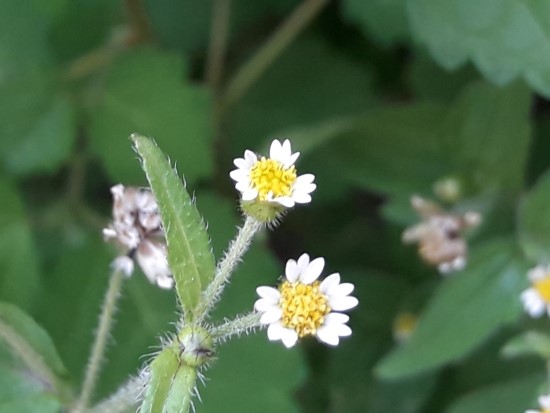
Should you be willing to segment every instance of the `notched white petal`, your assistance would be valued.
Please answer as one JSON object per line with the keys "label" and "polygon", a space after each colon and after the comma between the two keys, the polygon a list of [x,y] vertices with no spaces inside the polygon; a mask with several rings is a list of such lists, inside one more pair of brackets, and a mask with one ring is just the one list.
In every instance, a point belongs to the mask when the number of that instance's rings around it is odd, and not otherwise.
{"label": "notched white petal", "polygon": [[261,286],[256,289],[256,291],[260,297],[270,299],[274,301],[278,301],[280,298],[280,292],[276,289],[272,287],[262,286]]}
{"label": "notched white petal", "polygon": [[357,306],[358,304],[358,299],[354,297],[350,296],[343,297],[330,297],[329,304],[332,309],[336,311],[343,311],[348,310]]}
{"label": "notched white petal", "polygon": [[300,280],[306,284],[310,284],[316,280],[320,275],[324,267],[325,263],[324,258],[320,257],[310,262],[309,264],[301,274]]}

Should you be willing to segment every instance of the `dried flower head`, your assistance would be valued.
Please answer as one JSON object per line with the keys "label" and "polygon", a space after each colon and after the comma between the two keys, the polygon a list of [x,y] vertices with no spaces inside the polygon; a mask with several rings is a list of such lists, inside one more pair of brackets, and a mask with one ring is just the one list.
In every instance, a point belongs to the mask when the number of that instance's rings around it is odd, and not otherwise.
{"label": "dried flower head", "polygon": [[269,339],[273,341],[281,340],[286,347],[291,347],[301,338],[308,336],[315,336],[321,341],[331,345],[338,345],[340,337],[351,335],[351,330],[346,324],[350,317],[340,312],[356,307],[358,299],[350,295],[354,288],[353,284],[347,283],[340,283],[340,275],[336,273],[330,275],[321,282],[318,279],[324,267],[324,258],[318,258],[311,261],[308,254],[304,254],[296,261],[291,259],[287,262],[285,272],[285,280],[279,285],[278,289],[265,286],[257,288],[257,292],[260,297],[255,304],[255,309],[263,313],[260,322],[269,326],[267,331]]}
{"label": "dried flower head", "polygon": [[522,292],[521,297],[526,312],[532,317],[539,317],[545,314],[550,315],[550,265],[537,265],[528,272],[528,277],[531,283],[531,287]]}
{"label": "dried flower head", "polygon": [[113,221],[103,231],[104,238],[108,241],[116,242],[124,253],[113,261],[113,267],[128,275],[132,274],[134,267],[134,257],[151,283],[156,283],[159,287],[167,289],[172,288],[174,282],[167,262],[166,245],[164,238],[164,233],[156,201],[151,191],[145,188],[125,187],[119,184],[110,188],[113,196]]}
{"label": "dried flower head", "polygon": [[310,174],[298,175],[294,165],[299,156],[299,152],[292,153],[290,141],[286,139],[282,144],[278,139],[271,142],[269,158],[257,155],[250,150],[246,150],[243,158],[234,159],[234,165],[238,168],[230,172],[230,176],[235,182],[235,187],[241,194],[241,204],[246,212],[265,222],[275,219],[284,209],[293,207],[296,203],[305,204],[311,202],[311,193],[315,190],[314,175]]}
{"label": "dried flower head", "polygon": [[525,413],[550,413],[550,395],[543,395],[538,398],[538,401],[540,408],[539,410],[535,410],[531,409],[525,411]]}
{"label": "dried flower head", "polygon": [[407,229],[403,234],[403,242],[408,243],[418,243],[420,256],[429,264],[435,266],[444,274],[463,269],[466,265],[468,248],[465,240],[462,236],[465,230],[478,226],[481,221],[480,213],[470,211],[463,214],[455,214],[446,212],[435,203],[426,200],[418,196],[412,196],[411,201],[412,206],[422,218],[422,222]]}

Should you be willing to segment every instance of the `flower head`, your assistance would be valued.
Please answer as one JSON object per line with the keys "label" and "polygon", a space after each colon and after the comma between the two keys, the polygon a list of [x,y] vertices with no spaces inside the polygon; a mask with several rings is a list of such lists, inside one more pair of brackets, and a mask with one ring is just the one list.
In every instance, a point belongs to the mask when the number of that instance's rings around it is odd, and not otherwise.
{"label": "flower head", "polygon": [[303,204],[311,202],[311,193],[315,190],[314,175],[310,174],[298,175],[294,165],[300,152],[292,153],[290,141],[286,140],[282,143],[276,139],[271,144],[269,158],[257,155],[250,150],[246,150],[243,158],[234,159],[234,165],[238,168],[230,172],[230,176],[235,182],[235,187],[241,194],[242,201],[258,201],[264,203],[271,203],[288,208],[293,207],[296,203]]}
{"label": "flower head", "polygon": [[407,312],[403,312],[398,314],[395,318],[393,322],[393,335],[396,340],[401,343],[407,341],[410,337],[414,331],[417,325],[418,317],[414,314]]}
{"label": "flower head", "polygon": [[540,408],[540,410],[536,410],[530,409],[525,411],[525,413],[550,413],[550,395],[541,395],[543,396],[539,396],[538,401]]}
{"label": "flower head", "polygon": [[550,265],[538,265],[530,270],[528,273],[528,277],[531,283],[531,287],[522,292],[521,297],[526,312],[532,317],[539,317],[546,313],[550,315]]}
{"label": "flower head", "polygon": [[352,283],[340,283],[340,275],[336,273],[330,275],[321,282],[318,279],[324,267],[324,258],[318,258],[311,261],[308,254],[304,254],[296,261],[291,259],[286,263],[285,278],[278,288],[264,286],[257,288],[257,292],[260,297],[255,304],[255,309],[262,313],[260,322],[268,326],[268,338],[273,341],[281,340],[287,348],[292,347],[298,339],[308,336],[315,336],[321,341],[331,345],[339,344],[339,338],[351,335],[351,329],[345,324],[349,321],[349,316],[340,312],[354,308],[358,303],[357,298],[349,295],[355,289]]}
{"label": "flower head", "polygon": [[123,272],[128,276],[132,274],[134,269],[134,257],[149,280],[162,288],[168,289],[173,287],[173,279],[167,262],[166,247],[163,230],[157,204],[152,192],[148,189],[144,188],[125,187],[119,184],[110,188],[113,196],[113,220],[103,231],[104,238],[108,241],[112,241],[118,244],[124,253],[114,260],[112,266],[116,269]]}
{"label": "flower head", "polygon": [[435,203],[424,199],[418,196],[412,196],[411,201],[412,206],[422,219],[420,223],[408,228],[403,234],[403,242],[408,243],[419,243],[419,255],[429,264],[437,267],[441,274],[446,274],[463,269],[466,265],[468,246],[462,235],[465,230],[478,226],[481,221],[481,217],[479,213],[471,211],[463,214],[455,214],[444,211]]}

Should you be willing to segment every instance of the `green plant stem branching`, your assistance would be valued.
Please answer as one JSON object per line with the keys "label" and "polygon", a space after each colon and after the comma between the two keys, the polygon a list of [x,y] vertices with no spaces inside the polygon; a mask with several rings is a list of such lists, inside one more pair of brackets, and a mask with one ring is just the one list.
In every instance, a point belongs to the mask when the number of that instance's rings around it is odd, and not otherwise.
{"label": "green plant stem branching", "polygon": [[255,54],[243,65],[229,82],[222,100],[222,111],[226,111],[236,103],[248,90],[264,72],[270,65],[286,48],[295,38],[322,9],[329,0],[304,0],[287,19]]}
{"label": "green plant stem branching", "polygon": [[211,331],[212,337],[215,342],[223,342],[234,336],[239,336],[243,334],[247,334],[260,327],[261,326],[260,322],[261,314],[252,311],[251,313],[243,315],[227,321],[220,325],[215,327]]}
{"label": "green plant stem branching", "polygon": [[113,394],[99,403],[91,409],[90,408],[89,413],[123,413],[128,411],[132,407],[136,405],[145,388],[147,381],[148,373],[145,369],[137,376],[130,379],[125,383]]}
{"label": "green plant stem branching", "polygon": [[114,271],[111,276],[109,281],[109,285],[105,296],[95,340],[93,344],[87,367],[83,384],[79,398],[73,413],[79,413],[85,411],[91,399],[100,370],[106,347],[108,341],[116,310],[116,305],[120,292],[124,275],[121,271]]}

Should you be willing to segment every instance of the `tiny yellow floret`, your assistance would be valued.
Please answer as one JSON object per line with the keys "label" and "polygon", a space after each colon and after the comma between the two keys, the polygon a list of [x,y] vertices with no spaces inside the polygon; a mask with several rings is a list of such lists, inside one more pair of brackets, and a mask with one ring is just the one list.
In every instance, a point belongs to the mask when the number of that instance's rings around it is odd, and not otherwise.
{"label": "tiny yellow floret", "polygon": [[331,310],[328,304],[328,298],[319,290],[320,282],[316,281],[311,284],[304,284],[300,282],[291,283],[287,281],[280,285],[279,289],[281,293],[281,307],[283,311],[282,323],[285,327],[294,329],[300,338],[310,335],[315,335],[317,330],[324,322],[324,318]]}
{"label": "tiny yellow floret", "polygon": [[[550,303],[550,275],[547,274],[543,279],[535,281],[534,283],[534,287],[543,300],[547,303]],[[550,413],[550,410],[547,412]]]}
{"label": "tiny yellow floret", "polygon": [[282,164],[275,160],[263,157],[250,169],[250,180],[254,188],[258,190],[259,201],[266,201],[269,193],[276,197],[290,196],[292,191],[292,187],[297,178],[296,170],[294,166],[285,169]]}

